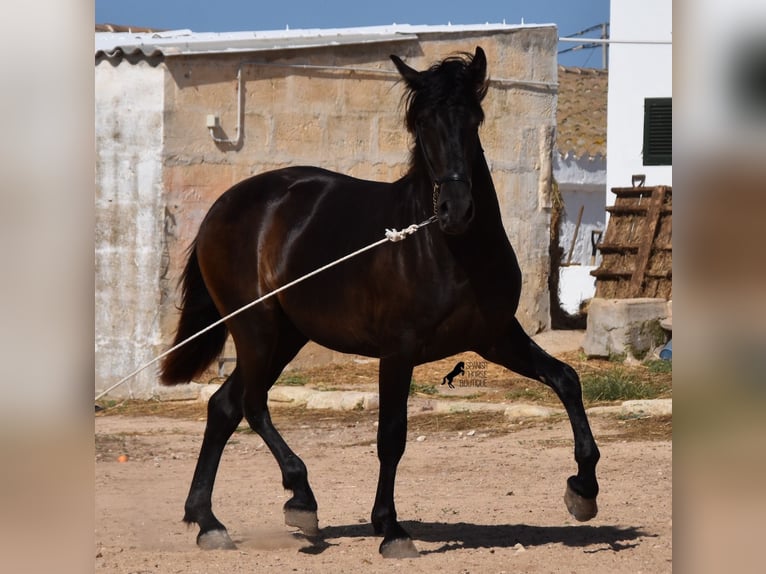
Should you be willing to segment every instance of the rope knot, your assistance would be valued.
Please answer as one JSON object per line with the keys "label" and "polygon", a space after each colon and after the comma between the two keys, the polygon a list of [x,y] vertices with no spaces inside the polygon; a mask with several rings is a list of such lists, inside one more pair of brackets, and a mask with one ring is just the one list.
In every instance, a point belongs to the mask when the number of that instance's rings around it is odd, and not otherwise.
{"label": "rope knot", "polygon": [[390,229],[385,229],[385,235],[388,240],[392,242],[396,242],[401,241],[410,235],[414,234],[421,226],[417,224],[413,224],[402,230]]}

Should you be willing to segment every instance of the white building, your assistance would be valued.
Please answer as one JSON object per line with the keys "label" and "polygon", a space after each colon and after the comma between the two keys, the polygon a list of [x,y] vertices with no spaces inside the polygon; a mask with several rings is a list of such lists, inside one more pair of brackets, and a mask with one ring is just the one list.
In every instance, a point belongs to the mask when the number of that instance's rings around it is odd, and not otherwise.
{"label": "white building", "polygon": [[[594,254],[592,243],[605,228],[606,169],[606,125],[608,72],[603,69],[558,67],[557,133],[553,161],[554,176],[563,205],[558,231],[558,244],[560,252],[553,262],[552,273],[558,273],[558,303],[566,315],[578,315],[581,301],[592,297],[595,289],[595,280],[590,274],[600,261],[599,253]],[[554,300],[551,310],[553,328],[567,328],[579,325],[569,321],[557,309]]]}
{"label": "white building", "polygon": [[[668,106],[672,101],[672,0],[613,0],[610,4],[611,36],[609,56],[609,74],[607,132],[607,189],[631,186],[632,175],[646,175],[645,186],[672,185],[672,160],[669,153],[672,135]],[[607,206],[614,203],[614,194],[607,192]]]}
{"label": "white building", "polygon": [[[595,292],[595,279],[589,273],[595,268],[590,256],[592,233],[605,229],[608,224],[608,215],[603,208],[614,203],[613,188],[630,187],[634,176],[645,176],[645,186],[672,185],[672,0],[613,0],[610,4],[610,27],[605,158],[592,151],[598,149],[592,132],[580,134],[580,140],[562,141],[562,134],[567,128],[562,123],[562,117],[557,118],[558,137],[554,157],[554,175],[559,185],[566,212],[560,231],[560,247],[564,249],[559,276],[559,298],[564,311],[574,315],[580,302],[593,296]],[[560,70],[559,116],[563,113],[562,102],[574,95],[565,93],[567,78],[574,70]],[[581,205],[583,214],[577,237],[572,237]],[[598,254],[595,260],[596,267],[601,261]],[[573,245],[572,258],[568,258],[569,250]]]}

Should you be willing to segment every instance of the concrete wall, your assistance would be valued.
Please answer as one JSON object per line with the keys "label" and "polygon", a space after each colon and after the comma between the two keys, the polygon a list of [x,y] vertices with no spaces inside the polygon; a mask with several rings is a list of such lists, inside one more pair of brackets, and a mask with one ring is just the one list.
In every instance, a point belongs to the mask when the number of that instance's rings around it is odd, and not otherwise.
{"label": "concrete wall", "polygon": [[[162,147],[165,73],[162,68],[153,68],[145,63],[115,67],[105,61],[97,67],[95,79],[96,100],[95,111],[96,130],[95,265],[95,362],[96,392],[100,392],[154,356],[165,339],[159,325],[160,292],[158,287],[163,261]],[[154,370],[147,370],[113,392],[111,396],[147,396],[156,385]]]}
{"label": "concrete wall", "polygon": [[[242,143],[238,146],[214,143],[205,124],[207,115],[219,115],[223,136],[235,138],[237,113],[237,68],[244,62],[372,67],[394,72],[388,55],[395,52],[416,68],[423,68],[456,51],[473,51],[478,44],[486,50],[491,77],[556,82],[557,31],[553,26],[499,31],[418,34],[418,40],[232,55],[168,56],[155,70],[123,62],[113,70],[120,85],[137,74],[148,73],[149,81],[136,81],[142,93],[164,106],[163,122],[153,134],[143,133],[144,150],[162,163],[156,175],[145,190],[150,225],[143,240],[155,246],[157,263],[164,247],[164,261],[156,276],[147,269],[141,289],[147,293],[147,301],[129,311],[143,316],[153,347],[158,330],[164,343],[169,343],[176,323],[177,281],[183,266],[185,251],[211,203],[231,185],[252,174],[289,165],[312,164],[366,178],[392,181],[405,173],[411,142],[402,122],[401,89],[397,76],[329,71],[291,69],[248,64],[241,67],[245,86]],[[480,135],[492,169],[507,232],[516,249],[525,276],[519,318],[531,334],[549,326],[548,257],[552,140],[555,121],[555,91],[543,88],[512,87],[503,83],[493,83],[484,104],[487,119]],[[131,114],[120,100],[107,101],[97,84],[98,105],[116,115]],[[314,362],[340,360],[336,354],[313,346],[303,356]],[[135,356],[121,358],[126,373],[138,361]],[[104,143],[117,154],[118,142]],[[159,187],[164,191],[161,200],[154,195]],[[165,73],[164,83],[154,75]],[[103,112],[96,122],[105,121]]]}
{"label": "concrete wall", "polygon": [[[672,45],[622,44],[612,43],[610,49],[607,125],[607,155],[608,159],[607,190],[618,187],[630,187],[633,174],[646,174],[646,186],[672,185],[672,166],[644,166],[642,156],[644,109],[644,99],[651,97],[672,97]],[[617,0],[610,3],[610,34],[614,40],[672,40],[672,0]],[[614,204],[615,195],[607,191],[607,205]]]}

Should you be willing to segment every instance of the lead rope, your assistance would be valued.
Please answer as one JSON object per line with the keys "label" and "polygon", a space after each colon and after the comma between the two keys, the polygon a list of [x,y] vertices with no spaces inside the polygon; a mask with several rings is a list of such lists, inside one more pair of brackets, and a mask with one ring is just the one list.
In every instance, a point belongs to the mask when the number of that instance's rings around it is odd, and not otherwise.
{"label": "lead rope", "polygon": [[141,366],[96,396],[94,400],[95,402],[139,373],[171,353],[198,337],[231,318],[289,288],[332,267],[363,253],[387,242],[398,242],[415,233],[420,229],[432,223],[437,219],[435,215],[418,224],[413,224],[402,230],[386,229],[384,238],[346,255],[280,287],[265,295],[243,306],[206,327],[167,350]]}

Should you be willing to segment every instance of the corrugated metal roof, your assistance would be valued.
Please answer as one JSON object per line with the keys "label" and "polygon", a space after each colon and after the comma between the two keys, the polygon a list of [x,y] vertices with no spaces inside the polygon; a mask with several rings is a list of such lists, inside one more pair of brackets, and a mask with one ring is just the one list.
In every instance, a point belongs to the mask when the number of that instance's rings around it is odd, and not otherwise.
{"label": "corrugated metal roof", "polygon": [[95,57],[118,58],[125,56],[143,56],[147,57],[221,53],[253,52],[354,44],[414,40],[418,38],[418,34],[446,32],[485,31],[497,31],[527,28],[554,27],[554,24],[524,25],[490,24],[476,25],[453,25],[433,26],[399,25],[328,29],[308,29],[213,33],[197,33],[190,30],[178,30],[147,32],[95,32]]}

